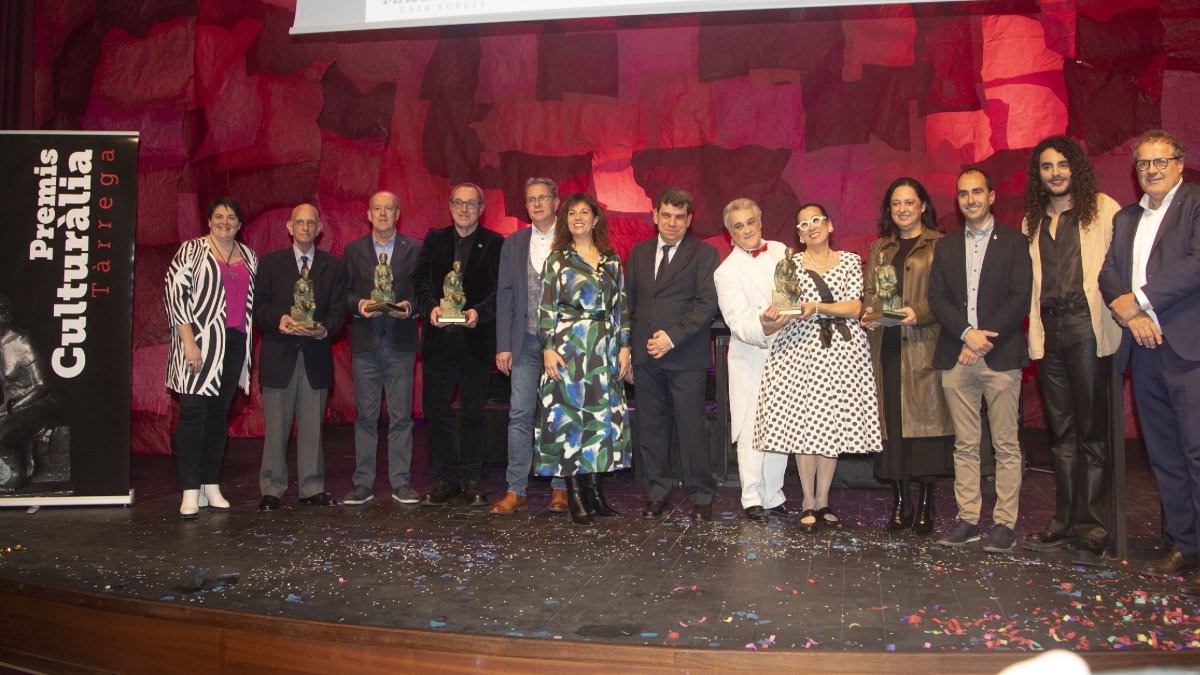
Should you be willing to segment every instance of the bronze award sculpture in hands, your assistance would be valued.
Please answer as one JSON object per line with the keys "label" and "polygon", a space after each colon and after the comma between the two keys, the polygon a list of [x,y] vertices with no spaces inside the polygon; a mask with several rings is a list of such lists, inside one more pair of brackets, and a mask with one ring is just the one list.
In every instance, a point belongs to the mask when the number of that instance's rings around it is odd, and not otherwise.
{"label": "bronze award sculpture in hands", "polygon": [[295,323],[291,324],[292,328],[305,330],[317,328],[320,324],[314,320],[315,304],[313,289],[309,269],[306,265],[302,270],[300,278],[295,283],[293,293],[294,304],[290,307],[290,316]]}
{"label": "bronze award sculpture in hands", "polygon": [[374,287],[371,293],[371,303],[365,306],[365,311],[370,313],[388,310],[401,312],[405,310],[395,303],[395,294],[393,288],[393,272],[386,253],[380,253],[379,258],[379,264],[375,267],[374,276]]}
{"label": "bronze award sculpture in hands", "polygon": [[449,324],[462,324],[468,321],[462,310],[466,303],[466,297],[463,291],[462,280],[462,266],[460,261],[455,261],[451,270],[445,277],[443,285],[443,296],[439,304],[441,312],[438,319],[440,323]]}
{"label": "bronze award sculpture in hands", "polygon": [[772,306],[779,310],[780,315],[799,315],[804,313],[800,300],[801,293],[798,278],[800,268],[799,257],[793,248],[788,247],[783,258],[777,263],[774,274],[775,288],[772,295]]}
{"label": "bronze award sculpture in hands", "polygon": [[884,255],[881,251],[875,272],[877,292],[876,297],[877,310],[860,318],[864,322],[873,322],[885,327],[897,326],[907,315],[903,312],[899,311],[902,305],[902,298],[896,294],[897,279],[895,267],[887,263]]}

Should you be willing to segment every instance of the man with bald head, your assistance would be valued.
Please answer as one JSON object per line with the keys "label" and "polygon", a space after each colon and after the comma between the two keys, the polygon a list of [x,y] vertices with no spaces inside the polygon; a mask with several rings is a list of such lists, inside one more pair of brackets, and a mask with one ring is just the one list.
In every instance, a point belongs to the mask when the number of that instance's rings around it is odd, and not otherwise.
{"label": "man with bald head", "polygon": [[[365,504],[374,498],[381,394],[386,393],[389,425],[387,441],[389,483],[393,501],[407,505],[417,504],[420,498],[410,485],[410,470],[412,451],[412,411],[413,377],[418,339],[417,322],[413,310],[412,272],[416,268],[420,247],[418,242],[398,232],[399,204],[395,194],[381,190],[370,197],[367,217],[372,229],[371,233],[348,243],[343,251],[348,278],[344,309],[352,316],[350,340],[355,400],[358,415],[355,425],[356,467],[353,476],[353,487],[342,501],[349,506]],[[376,268],[385,265],[390,268],[395,309],[369,311],[376,282]],[[387,275],[380,275],[380,283],[387,284]]]}
{"label": "man with bald head", "polygon": [[[318,209],[309,203],[296,206],[286,224],[293,246],[260,257],[254,295],[254,319],[262,334],[258,377],[262,391],[264,427],[263,457],[260,473],[261,511],[277,510],[289,485],[287,448],[294,419],[297,432],[297,474],[299,500],[302,505],[331,506],[337,503],[325,490],[321,428],[329,390],[333,379],[332,336],[339,332],[344,321],[343,301],[346,279],[341,259],[314,246],[322,228]],[[309,280],[312,293],[314,326],[306,326],[292,315],[296,283],[305,275]]]}

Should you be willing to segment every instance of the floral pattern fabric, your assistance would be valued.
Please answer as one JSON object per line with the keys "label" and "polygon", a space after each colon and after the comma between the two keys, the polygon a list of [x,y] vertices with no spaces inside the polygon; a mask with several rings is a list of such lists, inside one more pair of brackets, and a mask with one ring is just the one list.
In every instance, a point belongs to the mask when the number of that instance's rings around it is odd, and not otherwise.
{"label": "floral pattern fabric", "polygon": [[543,372],[539,388],[540,406],[534,432],[537,451],[535,473],[544,476],[562,476],[606,472],[628,467],[630,454],[626,425],[627,405],[623,383],[618,380],[620,348],[628,347],[630,331],[620,259],[614,254],[603,255],[595,269],[573,251],[554,251],[546,261],[542,279],[543,295],[538,311],[539,334],[543,349],[555,350],[566,364],[561,381],[550,380]]}

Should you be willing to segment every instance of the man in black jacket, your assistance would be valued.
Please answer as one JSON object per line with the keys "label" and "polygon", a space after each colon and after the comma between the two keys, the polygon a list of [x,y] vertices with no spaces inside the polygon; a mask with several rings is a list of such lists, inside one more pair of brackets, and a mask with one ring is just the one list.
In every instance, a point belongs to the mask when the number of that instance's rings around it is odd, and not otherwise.
{"label": "man in black jacket", "polygon": [[[344,318],[343,305],[346,281],[342,260],[314,246],[321,229],[319,211],[311,204],[301,204],[294,209],[286,225],[294,245],[263,256],[259,262],[254,293],[254,318],[262,334],[259,361],[259,379],[262,390],[264,430],[263,458],[260,471],[261,511],[277,510],[289,484],[287,450],[294,418],[297,431],[297,463],[299,503],[306,505],[331,506],[337,503],[325,490],[322,442],[322,423],[333,375],[332,336],[340,331]],[[292,314],[298,280],[308,275],[315,326],[306,326]]]}
{"label": "man in black jacket", "polygon": [[[503,237],[479,225],[484,206],[482,189],[466,182],[453,188],[450,201],[451,226],[428,232],[422,246],[420,260],[413,277],[417,309],[426,321],[422,338],[423,402],[427,425],[430,457],[439,474],[433,488],[420,499],[423,506],[443,506],[462,491],[473,508],[488,505],[482,484],[485,419],[484,414],[492,365],[496,355],[495,315],[497,282]],[[447,276],[457,263],[460,267],[461,294],[466,299],[462,309],[466,321],[460,323],[443,322],[440,301],[444,296]],[[452,403],[456,387],[459,393],[460,415],[456,436]]]}
{"label": "man in black jacket", "polygon": [[990,211],[996,197],[989,177],[979,169],[966,169],[957,177],[957,203],[965,218],[965,226],[940,240],[931,272],[928,306],[942,328],[936,345],[933,365],[942,371],[942,384],[955,429],[955,494],[958,510],[955,526],[937,543],[949,546],[961,546],[980,539],[979,519],[981,510],[980,477],[981,401],[986,400],[989,425],[996,457],[996,499],[991,533],[983,549],[994,553],[1013,550],[1022,472],[1022,458],[1018,437],[1018,409],[1022,368],[1028,363],[1027,344],[1023,324],[1030,306],[1032,270],[1027,241],[1021,234],[996,222]]}

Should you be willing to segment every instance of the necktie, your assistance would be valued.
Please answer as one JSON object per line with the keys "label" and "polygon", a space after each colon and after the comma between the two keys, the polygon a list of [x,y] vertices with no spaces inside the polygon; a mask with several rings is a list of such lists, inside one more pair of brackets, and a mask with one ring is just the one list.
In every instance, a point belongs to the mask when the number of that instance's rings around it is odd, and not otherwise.
{"label": "necktie", "polygon": [[751,258],[757,258],[761,254],[767,251],[768,247],[765,243],[758,248],[751,250],[745,251],[753,257]]}
{"label": "necktie", "polygon": [[672,244],[664,244],[662,247],[662,257],[656,273],[655,280],[656,282],[661,279],[667,268],[669,262],[670,250],[676,245]]}
{"label": "necktie", "polygon": [[301,274],[303,274],[304,270],[308,268],[308,257],[309,256],[305,255],[300,256],[301,266]]}

